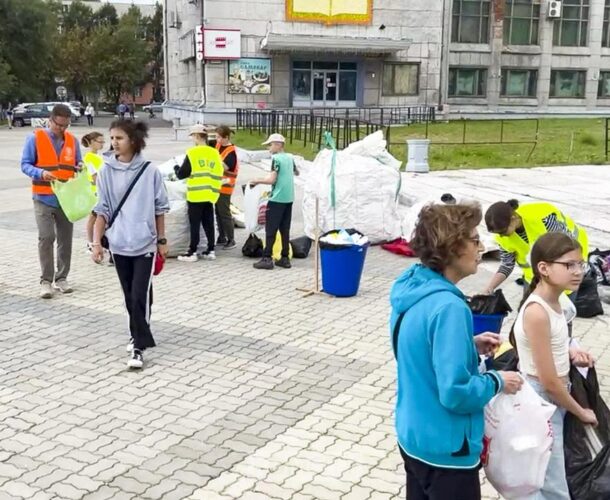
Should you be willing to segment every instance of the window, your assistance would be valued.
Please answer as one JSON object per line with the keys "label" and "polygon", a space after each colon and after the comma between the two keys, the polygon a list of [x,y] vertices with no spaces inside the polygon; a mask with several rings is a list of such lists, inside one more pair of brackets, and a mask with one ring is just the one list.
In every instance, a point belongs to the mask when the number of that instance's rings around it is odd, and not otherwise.
{"label": "window", "polygon": [[561,19],[557,19],[554,24],[553,43],[556,46],[587,46],[587,37],[589,14],[589,0],[563,0]]}
{"label": "window", "polygon": [[489,42],[489,32],[490,0],[453,0],[452,32],[450,41],[460,43],[478,43],[480,44]]}
{"label": "window", "polygon": [[340,101],[357,101],[358,62],[318,61],[292,61],[292,89],[293,101],[303,103],[315,101],[335,102]]}
{"label": "window", "polygon": [[551,70],[550,97],[561,98],[585,98],[586,71],[578,70]]}
{"label": "window", "polygon": [[135,90],[135,97],[143,97],[143,87],[137,87]]}
{"label": "window", "polygon": [[383,71],[383,96],[417,95],[419,92],[419,64],[409,63],[385,63]]}
{"label": "window", "polygon": [[598,97],[603,98],[610,98],[610,71],[601,71],[599,77],[598,93]]}
{"label": "window", "polygon": [[540,0],[506,0],[506,12],[504,20],[504,43],[508,45],[538,45],[538,38],[540,11]]}
{"label": "window", "polygon": [[450,68],[449,73],[449,97],[485,97],[486,93],[487,73],[487,69],[477,68]]}
{"label": "window", "polygon": [[606,0],[606,4],[604,8],[604,31],[602,35],[602,47],[610,47],[610,0]]}
{"label": "window", "polygon": [[505,97],[536,97],[537,79],[537,70],[521,69],[503,69],[501,79],[501,95]]}

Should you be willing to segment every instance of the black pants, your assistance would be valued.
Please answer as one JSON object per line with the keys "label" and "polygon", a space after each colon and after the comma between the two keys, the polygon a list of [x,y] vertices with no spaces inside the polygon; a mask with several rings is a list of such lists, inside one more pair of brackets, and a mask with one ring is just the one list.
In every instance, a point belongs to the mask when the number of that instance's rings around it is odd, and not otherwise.
{"label": "black pants", "polygon": [[276,238],[277,231],[280,231],[282,246],[282,257],[289,257],[289,241],[292,210],[292,203],[280,203],[270,201],[267,208],[265,229],[266,233],[266,244],[263,253],[263,257],[271,258],[274,243]]}
{"label": "black pants", "polygon": [[135,257],[131,257],[113,254],[115,266],[124,295],[126,307],[129,315],[129,322],[130,332],[134,342],[134,348],[142,350],[156,345],[150,329],[150,309],[152,301],[152,274],[155,257],[153,253]]}
{"label": "black pants", "polygon": [[230,208],[231,200],[231,195],[227,194],[220,194],[219,198],[215,206],[216,216],[218,224],[219,238],[222,239],[226,239],[229,241],[234,241],[234,223]]}
{"label": "black pants", "polygon": [[87,115],[87,118],[88,126],[92,126],[93,124],[93,116],[91,115]]}
{"label": "black pants", "polygon": [[399,446],[400,452],[404,461],[407,478],[406,483],[407,489],[406,496],[407,500],[481,500],[479,473],[479,468],[469,469],[448,469],[431,466],[407,456]]}
{"label": "black pants", "polygon": [[215,247],[214,212],[214,205],[210,202],[204,202],[196,203],[188,202],[188,212],[191,236],[190,237],[190,244],[189,253],[194,254],[196,253],[200,240],[200,227],[202,225],[207,239],[207,252],[214,251]]}

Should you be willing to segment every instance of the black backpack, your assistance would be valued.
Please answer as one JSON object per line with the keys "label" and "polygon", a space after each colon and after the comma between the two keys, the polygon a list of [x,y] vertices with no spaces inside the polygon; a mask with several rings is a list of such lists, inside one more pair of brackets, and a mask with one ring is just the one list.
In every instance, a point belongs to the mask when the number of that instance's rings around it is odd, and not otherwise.
{"label": "black backpack", "polygon": [[243,256],[253,258],[258,258],[262,257],[263,253],[263,243],[261,239],[255,233],[251,233],[244,244],[242,248],[242,252]]}

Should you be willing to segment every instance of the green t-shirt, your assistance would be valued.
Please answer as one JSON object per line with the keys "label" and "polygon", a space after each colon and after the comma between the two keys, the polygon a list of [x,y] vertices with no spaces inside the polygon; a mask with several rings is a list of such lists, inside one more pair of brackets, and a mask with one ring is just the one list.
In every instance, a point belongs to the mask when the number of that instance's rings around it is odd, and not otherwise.
{"label": "green t-shirt", "polygon": [[269,201],[280,203],[294,203],[294,171],[295,165],[292,155],[285,153],[277,153],[273,155],[272,164],[272,170],[277,172],[277,178],[275,184],[273,185],[271,194]]}

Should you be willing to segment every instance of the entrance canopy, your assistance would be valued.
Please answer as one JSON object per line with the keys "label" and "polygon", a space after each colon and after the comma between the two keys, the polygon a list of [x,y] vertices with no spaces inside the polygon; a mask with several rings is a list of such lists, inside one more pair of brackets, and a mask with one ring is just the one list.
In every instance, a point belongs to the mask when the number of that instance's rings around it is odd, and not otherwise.
{"label": "entrance canopy", "polygon": [[314,36],[308,35],[284,34],[269,33],[261,42],[261,49],[270,52],[298,52],[302,53],[311,52],[362,54],[389,54],[408,49],[411,40],[407,39],[372,38],[356,37]]}

